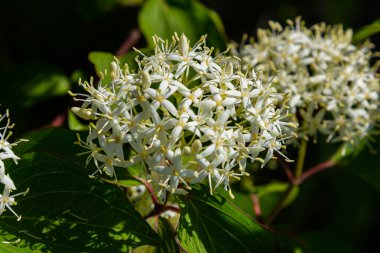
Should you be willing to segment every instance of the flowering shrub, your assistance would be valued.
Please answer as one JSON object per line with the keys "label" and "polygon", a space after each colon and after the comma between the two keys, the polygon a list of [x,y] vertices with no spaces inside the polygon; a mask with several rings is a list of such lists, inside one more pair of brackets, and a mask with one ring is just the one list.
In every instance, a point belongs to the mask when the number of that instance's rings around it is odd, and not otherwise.
{"label": "flowering shrub", "polygon": [[[75,99],[83,102],[82,108],[74,107],[73,112],[83,119],[97,121],[90,125],[90,133],[85,141],[79,141],[80,145],[89,149],[89,158],[94,160],[99,172],[105,171],[109,176],[116,177],[114,166],[127,167],[137,163],[143,163],[144,175],[153,185],[160,197],[165,200],[166,192],[184,194],[191,184],[198,183],[207,178],[211,192],[221,184],[226,191],[230,191],[230,178],[238,178],[246,174],[247,161],[261,161],[262,167],[273,157],[274,151],[288,159],[281,151],[284,147],[284,140],[292,137],[289,130],[293,125],[285,120],[289,115],[283,107],[276,107],[274,102],[279,94],[269,83],[263,83],[258,79],[253,71],[244,74],[227,59],[212,56],[212,50],[206,46],[206,38],[202,37],[192,48],[184,34],[179,38],[175,35],[171,44],[158,37],[154,37],[155,45],[154,56],[143,56],[138,60],[139,68],[138,73],[131,73],[127,66],[121,69],[118,63],[113,62],[110,74],[112,81],[108,83],[99,82],[98,86],[85,82],[79,84],[90,94],[74,94]],[[124,150],[130,147],[134,150],[130,157],[125,157]],[[261,152],[266,152],[264,159],[258,157]]]}
{"label": "flowering shrub", "polygon": [[[11,1],[0,8],[1,15],[6,17],[11,28],[1,32],[0,52],[7,52],[0,59],[1,90],[0,101],[2,107],[10,108],[17,128],[13,129],[7,110],[0,118],[0,252],[190,252],[258,252],[376,252],[376,237],[379,190],[378,156],[362,151],[368,143],[373,150],[380,150],[380,142],[375,139],[378,128],[380,103],[379,64],[375,59],[374,47],[366,38],[380,30],[380,23],[376,22],[355,32],[340,25],[318,24],[308,27],[299,17],[283,26],[276,22],[269,22],[270,29],[259,29],[256,38],[238,45],[229,41],[220,16],[196,0],[97,1],[78,1],[75,9],[70,1],[54,2],[47,10],[44,4],[33,3],[33,9],[27,4],[26,17],[14,19],[13,14],[21,13],[22,6]],[[60,36],[42,36],[44,43],[25,40],[25,34],[34,35],[42,22]],[[239,14],[239,24],[230,35],[239,38],[248,25],[241,22],[247,15],[224,8],[232,15]],[[95,73],[89,69],[82,53],[94,48],[107,48],[113,52],[90,51],[88,58],[95,68]],[[260,13],[259,7],[248,10],[252,30],[255,22],[253,12]],[[279,6],[278,13],[293,11],[288,4]],[[20,19],[28,31],[18,38]],[[62,17],[74,17],[58,23],[62,9]],[[20,144],[25,139],[13,139],[23,135],[30,141]],[[138,28],[132,20],[136,15],[138,11]],[[125,6],[116,12],[111,9],[118,5]],[[266,15],[256,15],[259,22]],[[71,8],[62,8],[65,2]]]}
{"label": "flowering shrub", "polygon": [[340,25],[332,26],[321,23],[307,28],[299,17],[294,21],[289,21],[287,26],[283,27],[278,22],[269,22],[271,29],[265,30],[259,28],[257,41],[249,44],[243,44],[234,50],[234,54],[242,58],[243,69],[253,67],[259,69],[264,82],[271,82],[281,92],[290,94],[290,109],[293,114],[298,117],[301,123],[298,133],[301,137],[311,137],[316,140],[317,131],[327,136],[326,142],[346,142],[352,145],[356,145],[369,134],[374,125],[380,118],[379,110],[380,106],[379,94],[380,90],[379,79],[375,77],[376,66],[370,69],[370,61],[373,56],[371,51],[372,45],[367,42],[358,46],[352,45],[352,29],[344,30]]}

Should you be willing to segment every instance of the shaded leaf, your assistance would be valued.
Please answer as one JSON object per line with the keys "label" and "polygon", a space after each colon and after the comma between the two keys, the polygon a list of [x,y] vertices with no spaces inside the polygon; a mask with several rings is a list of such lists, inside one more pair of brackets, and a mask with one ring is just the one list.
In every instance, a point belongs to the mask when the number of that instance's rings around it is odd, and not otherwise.
{"label": "shaded leaf", "polygon": [[0,95],[3,104],[5,102],[13,107],[21,107],[25,108],[45,100],[49,98],[64,95],[66,94],[70,87],[70,81],[60,70],[60,69],[50,64],[39,62],[34,62],[32,63],[24,64],[23,66],[17,69],[17,73],[11,73],[7,76],[2,77],[2,81],[7,85],[7,92]]}
{"label": "shaded leaf", "polygon": [[13,209],[23,217],[21,221],[17,222],[15,217],[8,211],[0,215],[0,228],[1,240],[14,241],[20,239],[18,246],[54,252],[102,252],[109,251],[126,252],[138,246],[146,244],[158,244],[158,237],[146,221],[139,215],[122,191],[117,187],[89,178],[87,172],[83,166],[85,157],[77,157],[76,153],[84,151],[71,143],[75,140],[75,133],[62,129],[46,129],[32,133],[25,138],[30,139],[29,143],[22,143],[15,148],[15,152],[22,156],[18,165],[8,164],[7,170],[18,187],[18,192],[30,188],[30,192],[25,196],[17,197],[18,205]]}
{"label": "shaded leaf", "polygon": [[264,228],[252,218],[243,212],[227,200],[217,194],[210,195],[209,190],[204,186],[195,188],[187,195],[177,197],[180,204],[181,214],[178,231],[178,237],[182,246],[189,252],[278,252],[277,241],[273,234]]}
{"label": "shaded leaf", "polygon": [[327,234],[319,232],[311,232],[300,235],[304,242],[304,248],[306,253],[318,253],[322,252],[325,253],[334,253],[338,252],[351,253],[359,253],[359,251],[348,243],[343,242],[336,238]]}

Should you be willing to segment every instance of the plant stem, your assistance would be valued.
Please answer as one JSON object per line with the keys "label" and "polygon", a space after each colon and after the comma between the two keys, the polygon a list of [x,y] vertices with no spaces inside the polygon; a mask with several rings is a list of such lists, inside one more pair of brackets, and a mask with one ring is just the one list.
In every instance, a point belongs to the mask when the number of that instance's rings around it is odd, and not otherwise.
{"label": "plant stem", "polygon": [[[269,226],[276,218],[280,212],[284,207],[286,201],[294,188],[295,187],[300,184],[303,171],[303,169],[307,148],[307,141],[306,139],[302,139],[298,153],[298,157],[295,170],[294,179],[289,181],[291,182],[290,183],[280,200],[272,211],[267,220],[265,224]],[[292,179],[292,177],[289,178]]]}
{"label": "plant stem", "polygon": [[295,172],[295,183],[298,185],[302,175],[305,158],[307,149],[307,140],[303,139],[302,139],[299,150],[298,155],[298,157]]}
{"label": "plant stem", "polygon": [[290,184],[289,185],[285,192],[276,206],[272,211],[267,220],[265,223],[268,226],[270,226],[276,218],[280,212],[283,208],[287,199],[295,186],[296,185]]}
{"label": "plant stem", "polygon": [[304,173],[300,179],[300,183],[304,182],[306,179],[320,171],[327,169],[336,165],[336,163],[332,161],[326,161],[319,164],[308,170]]}

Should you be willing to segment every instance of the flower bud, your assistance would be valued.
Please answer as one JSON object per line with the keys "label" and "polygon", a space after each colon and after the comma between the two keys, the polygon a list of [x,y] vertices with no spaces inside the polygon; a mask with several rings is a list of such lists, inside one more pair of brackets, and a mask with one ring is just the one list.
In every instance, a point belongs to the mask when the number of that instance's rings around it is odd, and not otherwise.
{"label": "flower bud", "polygon": [[96,119],[96,117],[93,113],[93,111],[92,109],[88,109],[77,107],[72,107],[71,110],[74,114],[81,118],[85,120],[92,120]]}
{"label": "flower bud", "polygon": [[151,79],[149,74],[145,71],[143,71],[141,75],[142,75],[141,78],[141,84],[144,89],[149,88],[151,85]]}
{"label": "flower bud", "polygon": [[184,56],[184,57],[188,55],[189,46],[187,37],[183,34],[182,34],[179,41],[178,47],[178,51],[180,55]]}
{"label": "flower bud", "polygon": [[199,153],[202,149],[202,144],[200,140],[198,139],[197,139],[192,143],[191,148],[191,152],[194,154]]}

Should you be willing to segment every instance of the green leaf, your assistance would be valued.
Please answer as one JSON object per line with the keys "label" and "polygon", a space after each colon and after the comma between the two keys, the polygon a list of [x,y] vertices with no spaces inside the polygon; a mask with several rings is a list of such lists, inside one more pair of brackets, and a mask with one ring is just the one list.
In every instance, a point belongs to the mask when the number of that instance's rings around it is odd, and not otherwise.
{"label": "green leaf", "polygon": [[41,102],[50,98],[65,95],[70,88],[70,80],[62,73],[60,69],[50,64],[41,62],[34,62],[32,63],[27,63],[19,67],[16,72],[9,73],[9,75],[1,77],[3,82],[7,85],[5,88],[7,92],[3,92],[0,95],[1,102],[8,105],[12,108],[17,107],[25,108]]}
{"label": "green leaf", "polygon": [[111,53],[103,52],[90,52],[88,57],[91,63],[93,63],[95,67],[98,77],[101,77],[101,73],[102,73],[104,77],[104,81],[102,81],[106,83],[110,82],[110,75],[109,77],[110,70],[110,66],[113,60],[114,61],[115,61],[114,57]]}
{"label": "green leaf", "polygon": [[353,41],[356,43],[360,42],[378,33],[380,33],[380,20],[376,20],[371,24],[365,26],[361,28],[354,34]]}
{"label": "green leaf", "polygon": [[7,211],[0,216],[0,240],[13,241],[20,239],[18,246],[54,252],[126,252],[138,246],[148,244],[153,245],[159,242],[156,234],[145,220],[139,215],[125,195],[119,188],[88,177],[87,171],[83,166],[86,157],[79,157],[75,154],[84,150],[72,144],[75,139],[75,133],[62,129],[46,129],[34,132],[24,137],[31,140],[27,143],[21,143],[13,150],[22,157],[18,164],[7,163],[7,170],[16,184],[19,192],[30,188],[28,195],[17,197],[18,206],[13,207],[15,211],[23,217],[21,221],[17,221],[11,212]]}
{"label": "green leaf", "polygon": [[83,131],[88,130],[88,126],[80,122],[80,121],[74,113],[70,110],[68,110],[68,125],[70,130],[77,131]]}
{"label": "green leaf", "polygon": [[152,36],[157,35],[166,39],[170,39],[176,31],[179,34],[185,33],[192,43],[196,43],[202,35],[207,34],[208,36],[208,43],[212,46],[219,48],[224,48],[227,40],[221,20],[216,12],[210,10],[198,1],[185,0],[181,1],[175,0],[149,0],[144,3],[139,15],[139,25],[148,43],[148,45],[153,46]]}
{"label": "green leaf", "polygon": [[[115,61],[115,55],[114,57],[111,53],[105,52],[92,52],[89,54],[89,58],[90,62],[94,64],[98,77],[102,76],[101,75],[100,72],[102,72],[104,76],[104,80],[102,82],[106,83],[111,81],[109,75],[110,71],[110,66],[113,61]],[[135,60],[138,55],[139,57],[139,52],[137,52],[133,50],[117,58],[119,61],[121,66],[123,66],[123,64],[127,63],[129,67],[131,72],[136,72],[138,69],[138,65]],[[144,48],[138,51],[146,55],[149,55],[154,52],[152,50],[147,48]],[[105,70],[109,74],[105,75]]]}
{"label": "green leaf", "polygon": [[188,195],[177,197],[181,208],[181,214],[178,231],[178,237],[185,250],[189,252],[275,252],[279,251],[277,240],[272,233],[265,229],[252,218],[243,212],[226,199],[217,194],[210,195],[209,190],[204,186],[193,188]]}
{"label": "green leaf", "polygon": [[21,248],[11,245],[13,244],[5,243],[0,243],[0,252],[5,253],[35,253],[40,252],[42,251],[37,251],[33,250],[33,251],[29,249],[25,248]]}

